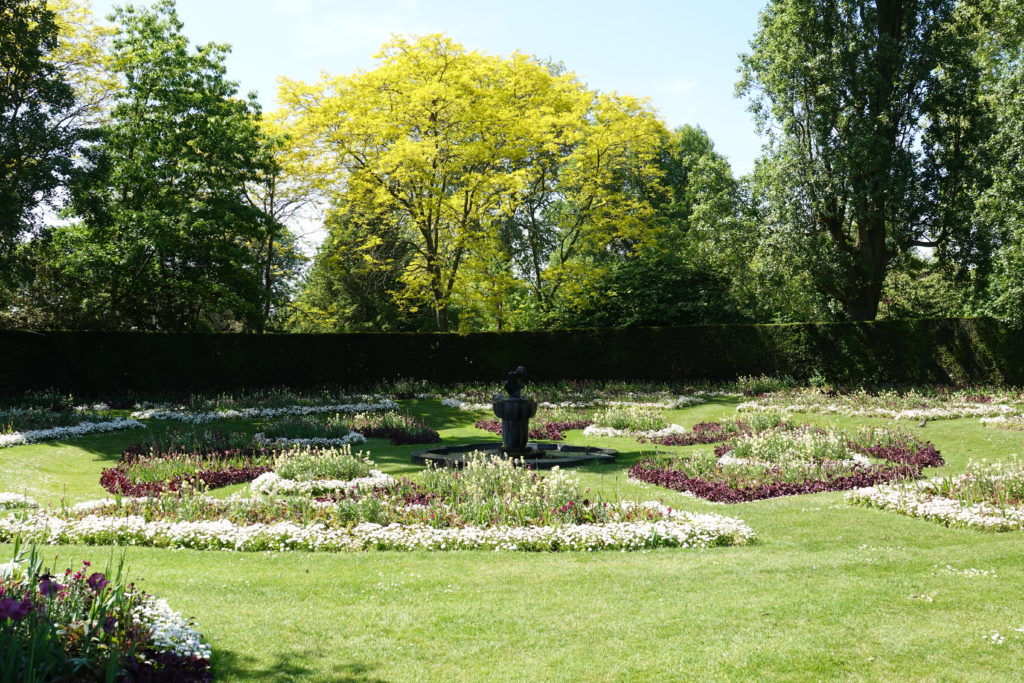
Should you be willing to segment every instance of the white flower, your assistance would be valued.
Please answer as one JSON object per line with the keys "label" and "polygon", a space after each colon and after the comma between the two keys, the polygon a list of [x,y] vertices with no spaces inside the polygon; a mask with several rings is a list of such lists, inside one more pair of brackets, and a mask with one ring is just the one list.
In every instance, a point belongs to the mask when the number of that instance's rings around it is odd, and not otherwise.
{"label": "white flower", "polygon": [[352,413],[396,410],[400,407],[398,403],[390,399],[382,399],[375,403],[360,403],[325,405],[297,405],[262,408],[258,407],[221,410],[209,412],[190,412],[185,410],[151,409],[133,412],[132,418],[145,419],[176,420],[197,424],[230,419],[249,419],[330,413]]}
{"label": "white flower", "polygon": [[338,446],[347,445],[355,443],[365,443],[367,440],[364,435],[354,431],[350,431],[347,435],[340,437],[284,438],[286,437],[274,438],[268,438],[262,433],[255,433],[252,440],[256,443],[263,443],[272,445],[293,446],[291,445],[304,446]]}
{"label": "white flower", "polygon": [[19,508],[38,508],[39,504],[34,499],[23,494],[15,493],[0,492],[0,510]]}
{"label": "white flower", "polygon": [[127,429],[146,428],[146,425],[133,419],[117,418],[111,421],[101,422],[83,422],[76,425],[56,427],[45,429],[0,434],[0,447],[6,447],[27,444],[42,441],[77,437],[92,433],[116,431]]}

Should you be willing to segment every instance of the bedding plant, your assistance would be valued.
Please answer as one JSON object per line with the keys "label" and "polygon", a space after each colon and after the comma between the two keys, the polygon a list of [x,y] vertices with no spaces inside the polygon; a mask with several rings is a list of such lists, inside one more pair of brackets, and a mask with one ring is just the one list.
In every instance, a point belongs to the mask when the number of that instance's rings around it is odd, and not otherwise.
{"label": "bedding plant", "polygon": [[745,433],[709,452],[683,456],[662,454],[642,460],[631,467],[628,474],[632,478],[679,491],[684,491],[712,501],[733,503],[782,496],[842,490],[919,477],[923,467],[942,466],[943,460],[933,445],[908,435],[877,428],[862,429],[852,434],[838,430],[804,427],[792,429],[784,426],[753,433]]}
{"label": "bedding plant", "polygon": [[211,652],[194,627],[165,603],[143,592],[123,579],[123,561],[98,571],[86,560],[77,570],[44,568],[42,557],[34,545],[24,551],[16,538],[13,561],[0,565],[0,680],[4,683],[29,683],[48,681],[153,681],[184,682],[212,680],[209,660]]}

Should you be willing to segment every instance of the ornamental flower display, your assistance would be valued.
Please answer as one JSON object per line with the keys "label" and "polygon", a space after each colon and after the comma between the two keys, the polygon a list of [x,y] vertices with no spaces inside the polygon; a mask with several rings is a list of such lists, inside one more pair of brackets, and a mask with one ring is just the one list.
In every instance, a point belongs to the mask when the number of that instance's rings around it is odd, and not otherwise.
{"label": "ornamental flower display", "polygon": [[772,392],[736,406],[739,412],[778,411],[831,414],[853,417],[881,417],[896,420],[940,420],[970,417],[989,417],[1018,413],[1024,400],[1021,395],[1008,392],[976,393],[965,391],[923,393],[915,390],[904,392],[889,391],[873,393],[862,390],[839,394],[812,388],[803,388]]}
{"label": "ornamental flower display", "polygon": [[925,481],[862,488],[847,494],[847,501],[854,505],[887,510],[957,528],[966,528],[987,531],[1012,531],[1024,528],[1024,462],[1017,460],[1007,463],[971,463],[962,474],[935,478]]}
{"label": "ornamental flower display", "polygon": [[7,680],[135,680],[175,682],[212,681],[209,660],[212,652],[192,623],[173,610],[166,601],[147,594],[124,582],[120,565],[99,572],[86,560],[77,571],[45,569],[35,547],[24,553],[16,540],[14,561],[0,566],[0,674]]}
{"label": "ornamental flower display", "polygon": [[224,420],[254,419],[332,413],[361,413],[379,411],[396,410],[400,407],[394,400],[383,398],[373,403],[357,403],[318,405],[293,405],[274,407],[250,407],[198,412],[183,409],[155,408],[133,412],[132,417],[138,419],[172,420],[198,424]]}
{"label": "ornamental flower display", "polygon": [[117,418],[112,420],[101,422],[84,421],[73,425],[0,434],[0,448],[33,443],[50,440],[74,438],[90,434],[117,431],[131,429],[145,429],[147,425],[134,419]]}
{"label": "ornamental flower display", "polygon": [[[556,468],[546,475],[518,467],[509,460],[481,454],[469,457],[463,470],[427,469],[419,482],[394,478],[367,467],[367,460],[345,453],[327,457],[311,452],[301,457],[285,456],[274,463],[276,472],[266,473],[251,483],[253,497],[233,496],[221,499],[183,491],[159,497],[128,497],[83,503],[66,508],[0,517],[0,541],[20,536],[44,543],[135,545],[195,549],[348,551],[489,549],[494,550],[630,550],[659,547],[702,547],[749,544],[754,532],[739,520],[718,515],[683,512],[655,503],[603,502],[581,489],[577,480]],[[329,472],[359,475],[345,479],[326,479]]]}
{"label": "ornamental flower display", "polygon": [[853,434],[805,427],[797,429],[779,428],[741,436],[716,448],[714,452],[682,457],[664,456],[644,459],[632,466],[628,473],[631,478],[683,492],[687,492],[715,502],[742,502],[782,496],[851,489],[919,477],[923,466],[940,466],[943,462],[938,451],[929,443],[886,430],[864,429]]}

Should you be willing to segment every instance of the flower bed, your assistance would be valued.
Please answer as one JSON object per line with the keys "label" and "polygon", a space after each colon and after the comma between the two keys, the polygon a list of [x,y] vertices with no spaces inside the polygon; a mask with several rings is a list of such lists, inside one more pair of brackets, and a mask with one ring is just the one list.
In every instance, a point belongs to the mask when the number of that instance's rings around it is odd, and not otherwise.
{"label": "flower bed", "polygon": [[981,425],[990,426],[1016,431],[1024,431],[1024,413],[1002,415],[991,417],[984,417],[980,419]]}
{"label": "flower bed", "polygon": [[340,445],[258,443],[254,446],[244,446],[249,440],[245,435],[226,435],[213,432],[196,433],[186,432],[172,432],[151,443],[130,446],[122,454],[121,461],[116,467],[104,469],[99,482],[110,493],[132,496],[149,496],[195,488],[208,489],[249,482],[277,467],[294,467],[309,460],[311,468],[322,470],[323,476],[330,476],[340,468],[347,473],[353,468],[368,470],[365,460],[352,455],[347,443]]}
{"label": "flower bed", "polygon": [[253,439],[254,443],[262,445],[279,446],[342,446],[367,442],[365,435],[352,431],[340,437],[301,437],[297,438],[279,437],[269,437],[262,432],[254,434]]}
{"label": "flower bed", "polygon": [[680,425],[673,424],[663,429],[651,431],[616,430],[611,428],[592,428],[584,433],[594,436],[628,436],[636,438],[640,443],[653,443],[666,446],[687,446],[705,444],[721,443],[745,434],[755,433],[769,429],[790,428],[784,415],[772,412],[753,414],[748,420],[726,420],[719,422],[704,422],[698,423],[688,430]]}
{"label": "flower bed", "polygon": [[398,409],[399,405],[391,399],[381,399],[374,403],[359,403],[320,405],[294,405],[274,407],[253,407],[233,409],[224,409],[206,412],[198,412],[166,408],[157,408],[133,412],[131,417],[139,419],[173,420],[199,424],[223,420],[240,420],[331,413],[359,413],[392,410]]}
{"label": "flower bed", "polygon": [[30,553],[19,553],[16,546],[14,561],[0,566],[0,671],[3,680],[69,680],[210,681],[210,647],[205,645],[195,627],[161,600],[146,594],[123,582],[119,568],[96,573],[86,561],[78,571],[67,570],[61,574],[44,568],[34,548]]}
{"label": "flower bed", "polygon": [[302,465],[285,477],[283,467],[252,482],[254,497],[234,496],[224,499],[186,493],[160,497],[124,497],[33,513],[23,512],[0,517],[0,541],[18,534],[45,543],[127,544],[233,550],[416,550],[480,549],[503,550],[630,550],[659,547],[704,547],[750,543],[754,533],[738,519],[676,511],[656,503],[611,503],[590,499],[571,476],[555,468],[548,476],[519,467],[507,460],[478,454],[461,470],[427,469],[420,482],[391,478],[375,470],[348,470],[362,476],[331,480],[318,476],[319,470]]}
{"label": "flower bed", "polygon": [[39,507],[38,502],[32,498],[23,494],[13,493],[0,493],[0,510],[4,510],[22,508],[35,508]]}
{"label": "flower bed", "polygon": [[[538,401],[538,407],[545,409],[563,409],[567,408],[578,409],[601,407],[626,407],[660,409],[665,410],[682,408],[705,403],[705,399],[694,396],[675,396],[657,400],[619,400],[608,398],[595,398],[575,400],[547,401]],[[463,411],[492,411],[492,403],[485,403],[474,397],[460,395],[441,398],[441,403],[446,406],[456,408]],[[432,398],[434,395],[425,395],[424,397]],[[731,395],[723,393],[718,395]]]}
{"label": "flower bed", "polygon": [[35,431],[60,427],[74,426],[83,422],[102,422],[107,420],[109,416],[100,411],[85,407],[79,408],[65,408],[55,409],[38,406],[16,407],[0,409],[0,434],[5,434],[28,431]]}
{"label": "flower bed", "polygon": [[1007,392],[980,393],[963,391],[924,393],[916,391],[870,393],[862,390],[843,394],[806,388],[781,391],[759,397],[752,401],[740,404],[736,409],[741,412],[776,411],[835,414],[851,417],[883,417],[898,420],[935,420],[1006,415],[1017,412],[1024,397]]}
{"label": "flower bed", "polygon": [[74,438],[89,434],[134,429],[146,428],[145,424],[133,419],[118,418],[104,422],[94,422],[86,421],[74,425],[19,432],[0,434],[0,447],[6,447],[59,439]]}
{"label": "flower bed", "polygon": [[[592,420],[565,420],[563,421],[552,421],[533,423],[529,431],[529,438],[536,440],[546,440],[557,441],[564,440],[564,432],[571,430],[583,430],[592,424]],[[473,425],[477,428],[498,435],[502,435],[502,424],[500,420],[480,420]]]}
{"label": "flower bed", "polygon": [[1010,531],[1024,528],[1024,463],[1018,461],[1010,463],[970,465],[963,474],[936,478],[926,481],[865,488],[848,493],[846,498],[851,504],[893,511],[909,516],[921,518],[951,527],[976,529],[990,531]]}
{"label": "flower bed", "polygon": [[633,465],[628,472],[629,477],[718,502],[742,502],[782,496],[852,489],[919,477],[922,467],[942,464],[941,455],[930,444],[884,430],[863,430],[854,435],[834,431],[800,428],[795,430],[781,429],[743,435],[732,442],[716,448],[715,453],[682,458],[678,457],[648,458]]}
{"label": "flower bed", "polygon": [[50,544],[145,545],[157,547],[247,551],[471,550],[550,551],[636,550],[660,547],[700,548],[748,544],[753,538],[753,531],[739,520],[712,514],[695,514],[676,511],[671,519],[655,522],[636,522],[555,526],[434,528],[426,525],[412,525],[363,523],[351,528],[330,529],[319,525],[303,525],[290,522],[240,525],[224,521],[196,522],[147,522],[141,517],[87,517],[82,520],[66,521],[41,513],[24,520],[0,518],[0,538],[5,539],[17,534]]}

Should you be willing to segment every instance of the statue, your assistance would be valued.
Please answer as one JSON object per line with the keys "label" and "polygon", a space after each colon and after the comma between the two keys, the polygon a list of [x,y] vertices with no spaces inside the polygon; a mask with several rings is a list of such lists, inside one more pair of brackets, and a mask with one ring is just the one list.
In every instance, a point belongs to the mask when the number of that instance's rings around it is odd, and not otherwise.
{"label": "statue", "polygon": [[524,366],[519,366],[513,371],[509,372],[504,385],[505,390],[510,398],[521,398],[521,393],[527,382],[527,374]]}

